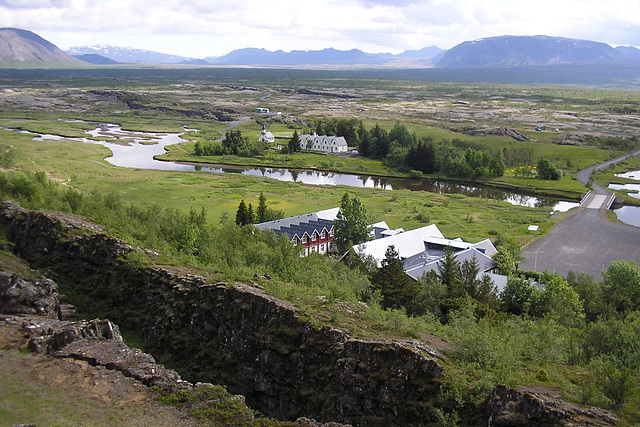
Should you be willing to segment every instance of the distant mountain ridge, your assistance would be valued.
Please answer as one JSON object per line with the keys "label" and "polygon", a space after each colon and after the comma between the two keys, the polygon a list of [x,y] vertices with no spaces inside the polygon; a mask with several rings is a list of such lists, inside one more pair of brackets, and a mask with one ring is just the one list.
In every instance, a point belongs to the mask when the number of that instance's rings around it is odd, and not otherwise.
{"label": "distant mountain ridge", "polygon": [[357,49],[345,51],[329,48],[321,50],[315,50],[305,51],[295,50],[288,53],[281,50],[273,52],[263,49],[248,48],[235,50],[228,54],[217,58],[204,58],[208,63],[219,65],[322,65],[326,64],[341,65],[378,65],[386,63],[392,60],[395,56],[389,53],[369,54]]}
{"label": "distant mountain ridge", "polygon": [[93,65],[111,65],[120,64],[119,62],[109,58],[96,54],[83,54],[81,55],[71,55],[75,58]]}
{"label": "distant mountain ridge", "polygon": [[55,66],[70,66],[83,64],[81,62],[66,53],[53,44],[34,33],[30,31],[14,28],[0,28],[0,63],[7,66],[26,67],[33,67],[42,66],[46,67]]}
{"label": "distant mountain ridge", "polygon": [[448,68],[481,67],[516,67],[565,64],[595,64],[611,63],[622,61],[627,57],[612,47],[604,43],[583,40],[544,36],[499,36],[464,42],[445,52],[436,66]]}
{"label": "distant mountain ridge", "polygon": [[162,64],[176,64],[194,59],[191,58],[145,50],[104,44],[98,45],[72,47],[66,50],[67,53],[74,56],[87,55],[91,54],[95,55],[99,55],[117,62],[126,63],[139,63]]}

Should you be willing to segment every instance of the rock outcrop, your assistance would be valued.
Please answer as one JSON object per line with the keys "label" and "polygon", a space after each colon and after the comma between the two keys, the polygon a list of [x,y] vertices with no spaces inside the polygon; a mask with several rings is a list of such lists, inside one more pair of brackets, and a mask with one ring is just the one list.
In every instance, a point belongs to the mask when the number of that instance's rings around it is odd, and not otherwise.
{"label": "rock outcrop", "polygon": [[504,386],[499,385],[494,387],[487,403],[490,418],[489,419],[489,427],[516,426],[536,426],[545,427],[586,425],[597,427],[604,427],[617,425],[619,420],[610,412],[595,408],[586,409],[569,403],[557,397],[543,395],[530,391],[520,391]]}
{"label": "rock outcrop", "polygon": [[57,285],[51,280],[47,279],[34,279],[24,278],[12,273],[6,272],[0,272],[0,313],[11,314],[37,314],[49,317],[57,317],[60,305],[58,295]]}

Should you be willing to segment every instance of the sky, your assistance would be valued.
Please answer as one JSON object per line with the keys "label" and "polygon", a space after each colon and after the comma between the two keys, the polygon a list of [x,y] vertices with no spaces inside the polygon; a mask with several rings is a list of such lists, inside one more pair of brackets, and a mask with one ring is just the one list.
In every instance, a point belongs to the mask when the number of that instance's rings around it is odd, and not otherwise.
{"label": "sky", "polygon": [[148,50],[194,58],[221,56],[236,49],[251,47],[271,50],[319,50],[332,47],[341,50],[358,49],[371,53],[389,52],[393,54],[434,45],[446,50],[467,40],[504,35],[543,35],[590,40],[610,44],[640,47],[640,0],[315,0],[0,0],[0,27],[13,27],[32,31],[64,50],[71,47],[104,44]]}

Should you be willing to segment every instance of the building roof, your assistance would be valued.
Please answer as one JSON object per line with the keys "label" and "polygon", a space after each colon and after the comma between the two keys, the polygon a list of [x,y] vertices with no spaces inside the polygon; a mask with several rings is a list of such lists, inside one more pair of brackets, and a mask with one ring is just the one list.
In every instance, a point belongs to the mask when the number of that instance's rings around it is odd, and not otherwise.
{"label": "building roof", "polygon": [[301,240],[305,234],[310,237],[316,232],[316,234],[321,234],[324,228],[325,232],[330,232],[333,228],[333,221],[321,219],[307,222],[304,222],[286,227],[282,227],[278,229],[274,229],[274,232],[279,235],[286,234],[291,241],[296,236]]}
{"label": "building roof", "polygon": [[339,137],[335,136],[319,135],[314,134],[312,135],[308,134],[300,135],[301,146],[306,150],[306,144],[310,138],[314,143],[318,143],[322,145],[340,146],[347,147],[348,145],[345,138],[341,136]]}
{"label": "building roof", "polygon": [[[405,273],[416,280],[430,271],[437,270],[440,263],[444,257],[444,253],[437,249],[435,254],[428,250],[409,259],[405,260]],[[461,264],[465,261],[472,261],[475,256],[479,268],[478,279],[481,279],[484,273],[495,268],[495,263],[491,257],[484,254],[476,248],[470,248],[454,253],[455,259]]]}
{"label": "building roof", "polygon": [[386,237],[366,242],[356,246],[356,251],[373,257],[379,265],[382,260],[388,247],[393,245],[398,253],[401,259],[408,258],[419,253],[424,252],[426,248],[425,244],[426,238],[433,237],[445,238],[435,224],[432,224],[427,226]]}
{"label": "building roof", "polygon": [[307,222],[319,219],[317,213],[309,213],[287,218],[270,221],[256,224],[254,226],[262,230],[271,229],[275,230],[281,228],[299,224],[302,222]]}
{"label": "building roof", "polygon": [[315,213],[319,219],[324,219],[334,221],[336,220],[338,213],[340,209],[339,207],[335,207],[335,208],[328,209],[320,211],[319,211]]}

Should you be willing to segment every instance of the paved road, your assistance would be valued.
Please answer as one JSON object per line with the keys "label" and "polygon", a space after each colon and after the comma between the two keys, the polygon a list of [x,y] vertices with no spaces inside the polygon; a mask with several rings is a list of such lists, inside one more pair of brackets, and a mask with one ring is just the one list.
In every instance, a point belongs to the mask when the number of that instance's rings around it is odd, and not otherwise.
{"label": "paved road", "polygon": [[[607,203],[611,193],[597,184],[593,184],[593,190],[585,200],[564,219],[554,227],[550,234],[536,241],[522,252],[523,260],[520,264],[522,270],[555,272],[564,276],[570,271],[589,274],[598,282],[602,277],[601,272],[607,269],[612,262],[619,259],[633,261],[640,265],[640,228],[612,222],[606,218]],[[581,183],[586,184],[594,170],[601,169],[632,156],[640,156],[640,151],[633,153],[590,168],[578,173],[577,178]]]}

